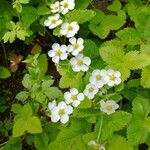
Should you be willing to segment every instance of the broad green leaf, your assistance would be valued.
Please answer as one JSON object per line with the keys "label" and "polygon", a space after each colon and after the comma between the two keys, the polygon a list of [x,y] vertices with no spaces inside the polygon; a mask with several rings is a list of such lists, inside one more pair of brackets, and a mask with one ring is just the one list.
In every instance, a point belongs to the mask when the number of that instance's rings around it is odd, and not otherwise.
{"label": "broad green leaf", "polygon": [[124,28],[124,29],[119,31],[119,32],[116,33],[117,37],[122,40],[122,42],[126,43],[124,44],[135,45],[139,45],[141,43],[141,39],[139,34],[138,33],[136,29],[129,27],[128,28]]}
{"label": "broad green leaf", "polygon": [[31,76],[28,74],[26,74],[23,79],[22,82],[23,86],[28,89],[31,89],[32,85],[32,83]]}
{"label": "broad green leaf", "polygon": [[149,117],[145,119],[143,123],[143,125],[150,133],[150,117]]}
{"label": "broad green leaf", "polygon": [[133,101],[132,106],[133,104],[133,108],[132,111],[133,109],[133,114],[140,117],[144,118],[145,117],[149,114],[150,110],[150,107],[149,100],[143,97],[136,97]]}
{"label": "broad green leaf", "polygon": [[128,124],[131,119],[131,114],[123,111],[118,111],[113,114],[104,118],[104,122],[102,128],[101,140],[102,139],[104,141],[110,137],[115,131],[118,131],[122,129]]}
{"label": "broad green leaf", "polygon": [[150,75],[150,67],[145,67],[147,68],[142,69],[142,73],[141,77],[142,75],[141,80],[141,85],[145,88],[150,88],[150,77],[149,79]]}
{"label": "broad green leaf", "polygon": [[116,12],[121,10],[121,4],[119,0],[114,0],[111,6],[110,4],[107,9],[111,11],[116,11]]}
{"label": "broad green leaf", "polygon": [[17,114],[21,112],[22,108],[22,105],[18,104],[13,104],[11,110],[12,111]]}
{"label": "broad green leaf", "polygon": [[28,96],[29,98],[29,92],[25,91],[22,91],[16,95],[16,99],[21,100],[19,101],[23,101],[27,100]]}
{"label": "broad green leaf", "polygon": [[147,129],[143,127],[143,118],[139,118],[138,115],[136,118],[134,115],[134,117],[130,123],[128,128],[127,129],[127,136],[129,143],[133,145],[137,145],[145,142],[148,136],[148,134]]}
{"label": "broad green leaf", "polygon": [[113,135],[113,136],[109,138],[108,143],[108,145],[107,149],[110,150],[121,150],[119,149],[124,150],[133,150],[133,148],[124,137],[117,135]]}
{"label": "broad green leaf", "polygon": [[95,15],[95,12],[92,10],[74,10],[72,11],[68,13],[67,13],[66,17],[69,22],[75,21],[80,24],[84,23],[91,20]]}
{"label": "broad green leaf", "polygon": [[50,87],[48,88],[43,91],[49,99],[55,99],[63,96],[62,92],[56,87]]}
{"label": "broad green leaf", "polygon": [[90,0],[75,0],[75,9],[83,9],[87,8],[90,3]]}
{"label": "broad green leaf", "polygon": [[3,150],[22,150],[22,143],[20,138],[15,138],[9,137],[9,139],[5,146],[1,149]]}
{"label": "broad green leaf", "polygon": [[8,69],[2,66],[0,66],[0,79],[4,79],[10,77],[11,75]]}
{"label": "broad green leaf", "polygon": [[24,6],[21,13],[21,17],[23,22],[24,27],[28,29],[32,23],[36,20],[38,16],[37,11],[34,7],[28,6]]}

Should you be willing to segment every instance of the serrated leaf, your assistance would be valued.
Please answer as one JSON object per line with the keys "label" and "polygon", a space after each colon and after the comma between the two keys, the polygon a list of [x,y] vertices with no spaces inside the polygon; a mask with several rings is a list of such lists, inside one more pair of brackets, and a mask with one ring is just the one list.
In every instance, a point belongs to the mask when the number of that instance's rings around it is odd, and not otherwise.
{"label": "serrated leaf", "polygon": [[133,148],[124,137],[117,135],[113,135],[113,136],[109,138],[108,142],[108,146],[107,149],[110,150],[118,150],[122,149],[123,150],[133,150]]}
{"label": "serrated leaf", "polygon": [[127,136],[129,143],[133,145],[137,145],[145,142],[148,136],[148,133],[146,129],[142,126],[143,118],[135,117],[134,117],[130,123],[128,128],[127,129]]}
{"label": "serrated leaf", "polygon": [[50,87],[48,88],[43,91],[49,99],[55,99],[63,96],[62,92],[56,87]]}
{"label": "serrated leaf", "polygon": [[118,131],[122,129],[128,124],[131,119],[131,114],[123,111],[118,111],[116,112],[110,116],[108,116],[108,117],[104,119],[104,124],[103,122],[102,130],[101,139],[105,141],[108,138],[116,131]]}
{"label": "serrated leaf", "polygon": [[80,24],[82,24],[86,22],[91,20],[95,15],[95,12],[92,10],[74,10],[72,11],[68,13],[67,13],[66,17],[69,22],[75,21]]}
{"label": "serrated leaf", "polygon": [[149,117],[145,119],[143,123],[143,125],[150,133],[150,117]]}
{"label": "serrated leaf", "polygon": [[124,44],[135,45],[139,45],[141,43],[141,39],[139,34],[138,33],[136,29],[129,27],[128,28],[124,28],[124,29],[119,31],[119,32],[116,33],[117,37],[122,40],[122,42],[126,43]]}
{"label": "serrated leaf", "polygon": [[132,104],[133,106],[133,110],[132,108],[133,112],[133,114],[139,117],[145,118],[143,117],[145,117],[149,114],[150,110],[150,105],[148,99],[147,99],[143,97],[137,97],[133,100]]}
{"label": "serrated leaf", "polygon": [[121,10],[121,4],[119,0],[114,0],[112,4],[110,5],[109,5],[107,9],[111,11],[116,11],[116,12],[120,10]]}
{"label": "serrated leaf", "polygon": [[31,89],[32,85],[32,80],[30,75],[28,74],[26,74],[23,79],[22,82],[23,86],[28,89]]}
{"label": "serrated leaf", "polygon": [[24,101],[28,98],[29,94],[30,93],[26,91],[22,91],[16,95],[16,99],[21,100],[19,101]]}
{"label": "serrated leaf", "polygon": [[147,67],[142,70],[142,74],[141,77],[142,75],[141,80],[141,85],[145,88],[150,88],[150,67]]}

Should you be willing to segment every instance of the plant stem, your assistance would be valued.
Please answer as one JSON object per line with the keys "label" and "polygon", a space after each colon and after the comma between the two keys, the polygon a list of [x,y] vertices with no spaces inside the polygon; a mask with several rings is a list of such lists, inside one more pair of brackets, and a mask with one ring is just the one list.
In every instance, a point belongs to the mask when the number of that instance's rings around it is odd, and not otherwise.
{"label": "plant stem", "polygon": [[56,39],[55,39],[51,33],[46,29],[47,34],[49,35],[53,42],[57,43]]}
{"label": "plant stem", "polygon": [[5,142],[1,144],[0,143],[0,147],[4,146],[8,141]]}
{"label": "plant stem", "polygon": [[101,119],[99,128],[98,135],[96,141],[98,144],[99,142],[99,141],[101,134],[103,122],[103,116],[102,114]]}
{"label": "plant stem", "polygon": [[6,50],[4,45],[1,41],[1,46],[3,50],[5,62],[5,64],[8,68],[8,60]]}

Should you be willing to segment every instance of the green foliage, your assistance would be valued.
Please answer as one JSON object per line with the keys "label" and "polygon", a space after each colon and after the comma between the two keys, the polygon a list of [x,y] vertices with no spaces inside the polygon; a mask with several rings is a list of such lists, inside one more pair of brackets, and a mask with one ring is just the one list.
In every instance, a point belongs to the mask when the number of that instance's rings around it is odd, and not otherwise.
{"label": "green foliage", "polygon": [[78,121],[72,121],[71,125],[69,126],[71,127],[66,128],[59,132],[59,133],[57,137],[55,141],[51,142],[48,148],[50,150],[54,150],[56,149],[61,150],[62,148],[62,146],[65,150],[69,150],[71,149],[75,150],[79,149],[86,150],[87,146],[84,143],[82,137],[86,130],[87,126],[86,127],[86,122],[85,122],[82,120]]}
{"label": "green foliage", "polygon": [[17,8],[15,9],[19,12],[23,11],[22,10],[22,4],[26,4],[29,3],[30,0],[15,0],[13,3],[13,8]]}
{"label": "green foliage", "polygon": [[148,100],[142,97],[138,97],[134,99],[132,104],[133,106],[133,116],[128,128],[127,129],[127,137],[130,143],[131,144],[133,145],[137,145],[141,143],[144,143],[148,137],[148,130],[147,126],[143,125],[146,124],[147,120],[150,120],[147,117],[150,111],[149,106],[150,108],[149,102]]}
{"label": "green foliage", "polygon": [[131,118],[131,114],[123,111],[119,111],[113,114],[109,117],[109,116],[105,119],[103,124],[102,131],[101,139],[104,141],[108,138],[116,131],[118,131],[122,129],[130,122]]}
{"label": "green foliage", "polygon": [[10,77],[11,75],[8,69],[2,66],[0,66],[0,79],[4,79]]}
{"label": "green foliage", "polygon": [[121,27],[125,24],[126,16],[125,12],[122,10],[121,9],[121,5],[119,1],[117,0],[115,0],[112,4],[108,9],[115,12],[118,15],[105,15],[102,11],[98,10],[96,10],[96,15],[90,22],[90,23],[89,27],[92,33],[96,35],[102,39],[105,39],[108,35],[110,32],[110,31],[119,29]]}
{"label": "green foliage", "polygon": [[142,86],[146,88],[150,88],[150,81],[149,77],[150,73],[150,67],[147,67],[142,70],[141,84]]}
{"label": "green foliage", "polygon": [[83,9],[87,8],[90,3],[90,0],[85,0],[87,1],[83,0],[76,0],[75,3],[76,4],[75,8],[78,9]]}
{"label": "green foliage", "polygon": [[91,20],[95,15],[95,12],[91,10],[74,10],[70,12],[66,15],[66,17],[69,22],[75,21],[80,24],[82,24],[86,22]]}
{"label": "green foliage", "polygon": [[[18,111],[16,116],[15,117],[13,129],[13,137],[18,137],[23,135],[26,130],[29,133],[35,134],[37,133],[41,133],[42,131],[42,129],[40,121],[38,117],[34,116],[31,106],[28,104],[25,105]],[[16,111],[15,112],[16,114]]]}
{"label": "green foliage", "polygon": [[108,141],[108,145],[107,149],[110,150],[121,150],[119,149],[126,150],[133,150],[133,148],[127,141],[124,137],[118,135],[114,135],[111,137],[110,138]]}

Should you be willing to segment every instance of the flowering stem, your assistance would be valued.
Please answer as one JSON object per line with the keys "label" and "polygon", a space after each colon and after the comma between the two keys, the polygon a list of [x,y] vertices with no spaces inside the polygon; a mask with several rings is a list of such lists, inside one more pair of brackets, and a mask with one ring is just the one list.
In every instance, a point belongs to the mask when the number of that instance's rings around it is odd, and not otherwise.
{"label": "flowering stem", "polygon": [[101,134],[103,121],[103,116],[102,114],[101,119],[99,128],[98,135],[96,141],[98,144],[99,142],[99,141]]}

